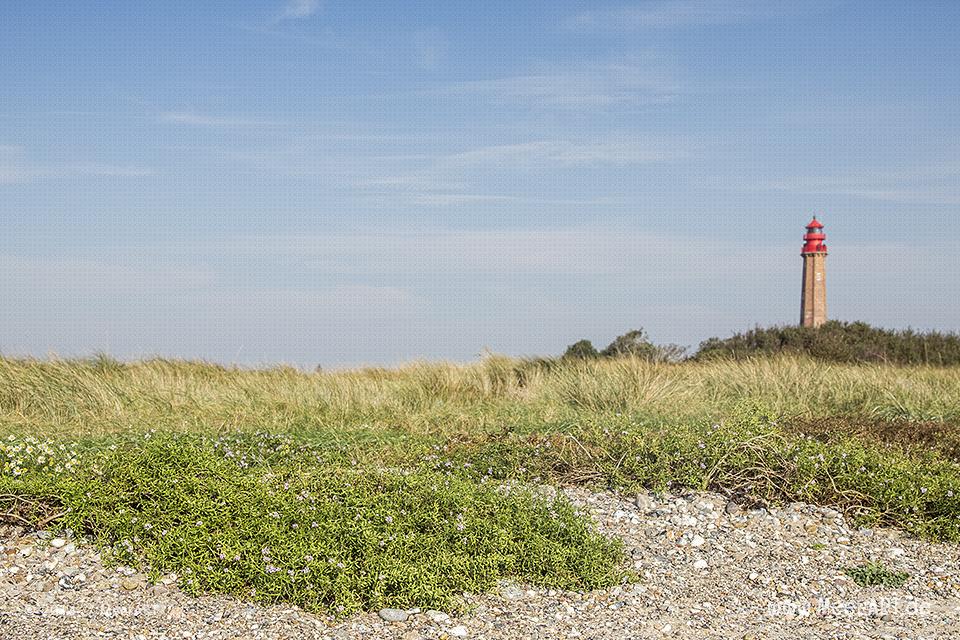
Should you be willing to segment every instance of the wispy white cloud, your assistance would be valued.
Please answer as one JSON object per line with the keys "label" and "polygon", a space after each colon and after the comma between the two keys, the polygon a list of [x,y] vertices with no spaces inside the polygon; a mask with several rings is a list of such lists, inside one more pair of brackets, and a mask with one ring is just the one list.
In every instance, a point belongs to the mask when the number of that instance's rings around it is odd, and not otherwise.
{"label": "wispy white cloud", "polygon": [[32,162],[25,158],[23,148],[18,146],[0,145],[0,184],[11,184],[26,183],[41,179],[67,178],[77,176],[126,177],[144,177],[154,174],[153,169],[132,165],[117,165],[95,162],[79,162],[52,164],[45,164]]}
{"label": "wispy white cloud", "polygon": [[669,162],[689,157],[689,152],[681,142],[668,140],[624,137],[626,139],[602,140],[540,140],[509,144],[483,146],[451,153],[417,156],[431,162],[427,168],[418,173],[372,179],[365,183],[374,186],[413,186],[438,185],[442,188],[454,188],[468,183],[460,182],[438,182],[435,175],[440,172],[461,169],[543,170],[607,165],[620,166]]}
{"label": "wispy white cloud", "polygon": [[163,122],[202,127],[240,128],[278,127],[283,125],[281,121],[234,116],[217,116],[190,111],[167,111],[159,114],[159,120]]}
{"label": "wispy white cloud", "polygon": [[462,181],[441,180],[425,175],[396,175],[365,179],[358,182],[357,186],[363,188],[385,188],[403,190],[414,190],[421,191],[425,190],[438,191],[455,191],[470,188],[470,183]]}
{"label": "wispy white cloud", "polygon": [[[528,229],[381,231],[374,233],[335,233],[320,235],[282,235],[232,238],[208,241],[180,248],[201,254],[242,257],[256,261],[271,255],[280,255],[318,271],[333,274],[506,272],[511,273],[634,273],[641,264],[687,263],[687,268],[674,272],[679,279],[689,272],[689,261],[700,263],[700,256],[729,251],[729,247],[719,246],[712,240],[673,236],[634,230],[587,228],[536,228]],[[792,245],[766,249],[770,256],[751,248],[743,248],[743,270],[753,268],[761,261],[783,252],[792,252]],[[649,275],[659,277],[661,272],[653,268]]]}
{"label": "wispy white cloud", "polygon": [[491,191],[486,193],[429,191],[420,192],[404,191],[387,193],[382,192],[358,197],[358,203],[370,210],[381,209],[395,209],[400,206],[450,208],[480,204],[487,205],[483,211],[488,211],[495,206],[508,206],[523,205],[582,208],[616,205],[624,205],[623,201],[616,198],[605,196],[590,198],[558,198],[536,195],[519,195],[515,193],[499,193]]}
{"label": "wispy white cloud", "polygon": [[417,194],[412,194],[408,201],[414,204],[429,206],[454,206],[481,203],[493,203],[516,202],[523,200],[519,197],[510,195],[492,194],[457,193],[421,193]]}
{"label": "wispy white cloud", "polygon": [[110,253],[97,257],[32,258],[0,253],[0,271],[6,275],[0,286],[0,293],[6,299],[20,299],[34,295],[41,290],[54,296],[81,300],[114,299],[121,295],[144,299],[153,296],[171,296],[203,302],[248,300],[268,298],[286,304],[326,305],[335,308],[360,305],[399,306],[417,303],[418,299],[408,290],[393,285],[375,285],[344,282],[307,288],[299,287],[252,286],[239,289],[225,284],[217,271],[206,264],[200,265],[195,254],[185,263],[182,258],[171,259],[169,254],[181,250],[168,247],[156,253],[148,251],[134,255],[122,251]]}
{"label": "wispy white cloud", "polygon": [[319,9],[321,5],[320,0],[289,0],[280,13],[278,19],[295,19],[308,17],[316,13]]}
{"label": "wispy white cloud", "polygon": [[481,98],[493,104],[540,108],[566,109],[570,110],[622,106],[640,106],[673,102],[682,90],[677,74],[665,60],[652,54],[619,60],[562,68],[556,68],[513,76],[453,83],[440,89],[438,94]]}
{"label": "wispy white cloud", "polygon": [[622,31],[727,24],[759,19],[765,19],[787,14],[801,7],[804,3],[791,4],[780,0],[663,0],[604,9],[588,10],[569,17],[563,23],[567,29],[586,31]]}
{"label": "wispy white cloud", "polygon": [[757,180],[733,180],[717,177],[707,179],[700,182],[705,186],[725,190],[752,192],[775,191],[809,194],[845,196],[877,201],[949,206],[960,205],[960,162],[943,162],[895,170],[880,170],[864,173],[828,176],[796,176]]}
{"label": "wispy white cloud", "polygon": [[402,287],[359,284],[341,284],[314,288],[292,287],[254,287],[238,290],[212,287],[198,293],[197,302],[219,306],[242,307],[246,304],[258,305],[275,313],[282,309],[299,311],[310,310],[330,315],[348,313],[353,313],[358,309],[398,310],[422,303],[421,299]]}
{"label": "wispy white cloud", "polygon": [[[489,193],[417,193],[415,194],[401,194],[400,198],[405,202],[416,205],[443,207],[449,207],[467,205],[479,203],[496,204],[520,204],[544,206],[567,206],[586,207],[610,204],[613,200],[605,197],[589,199],[580,199],[558,198]],[[397,199],[395,195],[392,202],[396,204]]]}
{"label": "wispy white cloud", "polygon": [[357,183],[358,187],[390,193],[392,197],[416,204],[435,206],[454,206],[486,202],[493,203],[512,202],[532,204],[588,204],[588,201],[559,200],[534,196],[497,193],[498,175],[522,172],[551,172],[596,166],[623,167],[648,164],[673,162],[689,157],[689,151],[678,141],[616,139],[592,141],[546,140],[510,144],[485,146],[458,152],[438,155],[417,171],[362,180]]}
{"label": "wispy white cloud", "polygon": [[669,147],[659,142],[619,140],[578,142],[566,140],[547,140],[505,145],[488,146],[446,156],[437,161],[440,168],[465,168],[478,167],[534,170],[581,167],[596,165],[608,165],[619,166],[674,161],[688,156],[684,150]]}
{"label": "wispy white cloud", "polygon": [[153,169],[130,165],[115,165],[93,162],[83,162],[40,168],[37,174],[41,177],[45,176],[52,177],[68,175],[78,175],[112,177],[142,177],[154,175]]}
{"label": "wispy white cloud", "polygon": [[960,205],[960,195],[955,189],[949,192],[944,190],[934,189],[850,189],[839,192],[843,194],[870,200],[893,202],[949,206],[954,205]]}

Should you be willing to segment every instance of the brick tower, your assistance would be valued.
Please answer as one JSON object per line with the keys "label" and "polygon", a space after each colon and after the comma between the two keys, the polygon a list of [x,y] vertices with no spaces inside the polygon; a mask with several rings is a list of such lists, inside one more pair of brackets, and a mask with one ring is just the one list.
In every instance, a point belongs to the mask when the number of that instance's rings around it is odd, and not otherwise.
{"label": "brick tower", "polygon": [[825,261],[827,254],[826,237],[823,231],[824,225],[817,220],[815,215],[812,220],[806,227],[805,242],[801,254],[803,258],[803,274],[801,300],[801,327],[818,327],[827,321],[826,287],[825,276]]}

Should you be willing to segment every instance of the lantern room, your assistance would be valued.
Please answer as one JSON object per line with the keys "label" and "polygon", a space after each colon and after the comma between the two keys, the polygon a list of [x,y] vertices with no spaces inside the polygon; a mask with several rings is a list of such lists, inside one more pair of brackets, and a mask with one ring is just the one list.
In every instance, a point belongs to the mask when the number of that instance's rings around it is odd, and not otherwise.
{"label": "lantern room", "polygon": [[824,241],[826,237],[823,231],[824,225],[814,216],[810,223],[806,225],[806,233],[803,238],[805,242],[801,253],[802,255],[816,253],[827,254],[827,246]]}

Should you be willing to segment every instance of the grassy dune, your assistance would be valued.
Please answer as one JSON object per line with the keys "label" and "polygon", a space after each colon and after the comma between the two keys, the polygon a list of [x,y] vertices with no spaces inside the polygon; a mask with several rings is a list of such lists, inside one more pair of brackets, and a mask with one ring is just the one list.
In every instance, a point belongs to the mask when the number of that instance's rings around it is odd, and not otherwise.
{"label": "grassy dune", "polygon": [[457,592],[487,589],[503,576],[569,588],[591,588],[629,579],[617,544],[597,536],[569,504],[517,490],[503,495],[503,485],[582,483],[621,491],[709,489],[763,501],[803,501],[836,506],[867,525],[892,525],[928,539],[960,542],[960,368],[832,364],[783,355],[769,359],[652,364],[641,360],[525,361],[494,357],[469,365],[415,363],[401,368],[307,373],[288,368],[241,370],[200,363],[158,360],[124,364],[108,359],[53,361],[0,359],[0,519],[25,524],[46,523],[88,532],[119,561],[180,574],[192,592],[225,592],[271,602],[284,601],[335,614],[384,606],[454,606]]}
{"label": "grassy dune", "polygon": [[631,359],[597,361],[529,362],[493,357],[476,364],[417,363],[394,369],[367,369],[339,372],[306,373],[290,368],[243,370],[183,361],[155,360],[124,364],[108,359],[45,361],[0,358],[0,433],[80,437],[142,432],[150,429],[213,433],[248,431],[308,433],[330,429],[376,433],[443,434],[490,432],[508,428],[521,431],[546,431],[572,423],[614,423],[626,416],[664,423],[721,420],[746,399],[760,403],[776,415],[792,420],[850,416],[885,421],[960,423],[960,368],[835,364],[787,356],[768,359],[657,364]]}

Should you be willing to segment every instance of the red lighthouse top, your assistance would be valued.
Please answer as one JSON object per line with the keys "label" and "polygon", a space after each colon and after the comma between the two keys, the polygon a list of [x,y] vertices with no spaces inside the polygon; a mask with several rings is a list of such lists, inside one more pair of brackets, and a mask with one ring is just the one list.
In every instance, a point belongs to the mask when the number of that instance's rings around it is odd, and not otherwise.
{"label": "red lighthouse top", "polygon": [[802,255],[816,253],[827,254],[827,247],[824,242],[826,237],[823,231],[824,225],[814,216],[812,220],[806,226],[807,233],[804,236],[805,243],[802,249]]}

